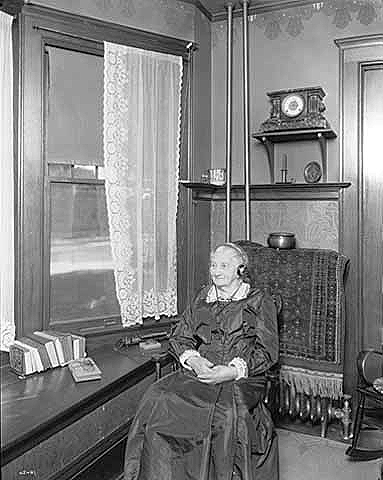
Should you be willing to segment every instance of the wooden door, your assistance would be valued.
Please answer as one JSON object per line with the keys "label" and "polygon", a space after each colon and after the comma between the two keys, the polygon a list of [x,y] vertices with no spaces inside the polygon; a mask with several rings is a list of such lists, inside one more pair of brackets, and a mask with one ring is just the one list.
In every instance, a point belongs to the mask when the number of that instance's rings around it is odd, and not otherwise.
{"label": "wooden door", "polygon": [[335,42],[340,49],[341,123],[341,180],[351,181],[352,185],[342,193],[340,216],[340,251],[350,258],[350,269],[346,287],[345,365],[345,392],[352,392],[357,382],[356,358],[359,351],[366,348],[381,348],[383,332],[383,300],[382,296],[383,268],[383,117],[383,34],[359,37],[347,38]]}
{"label": "wooden door", "polygon": [[383,62],[367,64],[362,67],[361,88],[362,92],[361,127],[361,143],[362,163],[361,167],[363,197],[361,230],[362,280],[362,312],[363,316],[362,341],[362,348],[381,348],[383,343],[383,206]]}

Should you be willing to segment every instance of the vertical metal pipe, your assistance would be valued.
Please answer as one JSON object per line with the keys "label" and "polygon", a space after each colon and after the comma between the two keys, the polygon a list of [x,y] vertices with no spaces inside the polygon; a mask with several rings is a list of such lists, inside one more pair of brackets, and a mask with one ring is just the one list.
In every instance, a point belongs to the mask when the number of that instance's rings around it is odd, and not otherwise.
{"label": "vertical metal pipe", "polygon": [[226,6],[227,6],[227,58],[226,84],[226,233],[225,238],[228,243],[231,239],[231,177],[232,155],[232,24],[233,2],[228,1]]}
{"label": "vertical metal pipe", "polygon": [[[188,128],[187,161],[186,178],[188,179],[192,178],[193,173],[194,155],[193,134],[195,130],[194,127],[193,88],[194,84],[194,52],[195,46],[191,45],[188,49],[188,59],[189,61],[187,75],[187,111],[188,115],[187,120]],[[186,226],[187,232],[187,237],[189,241],[189,250],[188,255],[189,261],[186,262],[187,266],[187,295],[190,296],[190,293],[195,290],[194,284],[195,260],[195,246],[194,242],[195,236],[195,229],[196,227],[192,219],[194,211],[192,196],[192,192],[188,188],[187,199],[187,206],[186,213],[188,221]]]}
{"label": "vertical metal pipe", "polygon": [[245,236],[246,240],[251,240],[250,205],[250,167],[249,144],[249,70],[248,37],[248,8],[249,0],[242,0],[243,8],[243,96],[244,118],[244,166],[244,177],[245,183],[244,187],[245,191]]}

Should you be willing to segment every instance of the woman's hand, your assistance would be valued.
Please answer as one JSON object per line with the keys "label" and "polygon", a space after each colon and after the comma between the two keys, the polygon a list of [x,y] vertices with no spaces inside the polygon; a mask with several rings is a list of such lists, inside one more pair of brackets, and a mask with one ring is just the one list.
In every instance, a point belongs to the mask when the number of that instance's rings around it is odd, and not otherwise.
{"label": "woman's hand", "polygon": [[187,365],[191,367],[196,374],[197,376],[202,375],[210,370],[214,365],[214,364],[207,359],[203,357],[199,356],[193,356],[187,360]]}
{"label": "woman's hand", "polygon": [[235,380],[238,374],[237,368],[233,366],[217,365],[198,375],[198,380],[204,383],[211,384],[219,384],[224,382],[229,381]]}

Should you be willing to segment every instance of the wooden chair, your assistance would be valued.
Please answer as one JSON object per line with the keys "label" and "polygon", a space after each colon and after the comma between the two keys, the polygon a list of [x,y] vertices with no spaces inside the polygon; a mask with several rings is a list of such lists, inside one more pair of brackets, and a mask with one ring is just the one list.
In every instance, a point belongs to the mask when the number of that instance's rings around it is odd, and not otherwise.
{"label": "wooden chair", "polygon": [[[347,450],[345,454],[356,460],[371,460],[383,457],[383,448],[370,450],[358,448],[358,443],[364,414],[368,412],[374,415],[383,415],[383,394],[373,387],[373,382],[378,378],[383,377],[383,352],[370,349],[359,353],[357,360],[357,365],[359,377],[359,384],[356,390],[359,398],[358,406],[356,412],[353,429],[353,437],[352,444]],[[366,399],[370,400],[375,404],[374,407],[365,407]]]}

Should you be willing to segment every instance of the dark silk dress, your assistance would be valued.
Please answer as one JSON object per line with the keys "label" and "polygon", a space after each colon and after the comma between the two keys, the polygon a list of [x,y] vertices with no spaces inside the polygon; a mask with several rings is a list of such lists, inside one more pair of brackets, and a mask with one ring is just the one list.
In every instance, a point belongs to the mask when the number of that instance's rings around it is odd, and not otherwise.
{"label": "dark silk dress", "polygon": [[229,480],[238,478],[244,480],[278,480],[278,458],[277,439],[270,415],[262,400],[265,382],[265,373],[278,359],[277,309],[270,295],[260,290],[251,290],[246,298],[230,302],[205,302],[209,287],[200,290],[192,304],[183,312],[170,340],[170,351],[177,359],[185,350],[195,349],[216,365],[225,365],[238,356],[247,362],[249,377],[213,385],[201,383],[192,372],[183,368],[162,378],[148,389],[140,403],[130,431],[125,454],[125,480]]}

